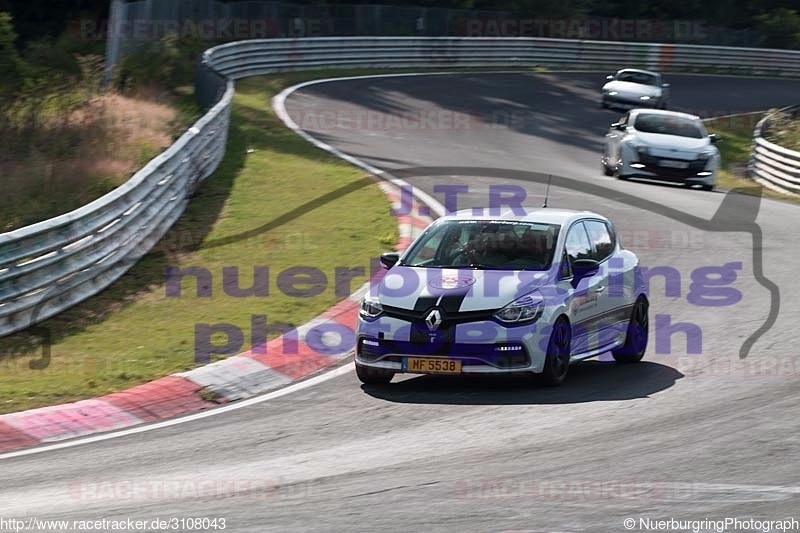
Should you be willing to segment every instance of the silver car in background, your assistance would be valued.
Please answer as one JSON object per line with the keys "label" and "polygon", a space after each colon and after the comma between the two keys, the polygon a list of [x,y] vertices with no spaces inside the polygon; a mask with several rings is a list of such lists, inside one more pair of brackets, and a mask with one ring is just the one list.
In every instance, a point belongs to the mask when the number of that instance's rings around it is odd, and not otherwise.
{"label": "silver car in background", "polygon": [[612,124],[605,138],[605,150],[601,161],[605,175],[614,175],[623,180],[631,177],[664,180],[682,183],[687,186],[699,185],[706,190],[713,190],[720,161],[719,151],[715,145],[720,140],[717,135],[708,133],[699,117],[684,113],[670,111],[643,109],[635,109],[630,111],[617,122]]}
{"label": "silver car in background", "polygon": [[616,74],[607,76],[607,83],[603,86],[601,103],[603,108],[618,107],[628,108],[637,107],[646,107],[662,109],[667,109],[669,97],[669,84],[663,82],[661,75],[656,72],[637,69],[621,69]]}

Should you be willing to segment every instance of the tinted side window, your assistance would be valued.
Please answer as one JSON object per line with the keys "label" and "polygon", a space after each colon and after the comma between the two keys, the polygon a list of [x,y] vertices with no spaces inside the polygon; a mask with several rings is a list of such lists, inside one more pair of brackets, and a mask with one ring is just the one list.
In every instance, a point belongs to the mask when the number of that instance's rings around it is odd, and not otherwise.
{"label": "tinted side window", "polygon": [[591,242],[594,246],[595,250],[594,254],[592,258],[598,261],[602,261],[609,257],[613,252],[615,246],[611,235],[606,224],[600,221],[585,221],[586,228]]}
{"label": "tinted side window", "polygon": [[584,227],[583,223],[577,223],[572,226],[569,231],[566,238],[565,245],[568,257],[571,262],[580,259],[592,258],[592,248]]}

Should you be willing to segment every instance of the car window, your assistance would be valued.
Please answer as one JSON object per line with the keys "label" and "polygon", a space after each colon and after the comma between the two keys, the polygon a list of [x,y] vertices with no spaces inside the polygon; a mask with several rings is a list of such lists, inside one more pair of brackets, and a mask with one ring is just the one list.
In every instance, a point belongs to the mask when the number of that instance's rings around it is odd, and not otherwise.
{"label": "car window", "polygon": [[425,263],[434,260],[435,257],[440,247],[442,240],[448,232],[452,235],[453,232],[441,231],[432,231],[428,238],[424,240],[421,246],[416,251],[415,258],[420,263]]}
{"label": "car window", "polygon": [[570,263],[580,259],[592,258],[592,248],[583,223],[578,222],[571,227],[565,241],[565,246]]}
{"label": "car window", "polygon": [[560,228],[558,225],[529,222],[500,220],[452,220],[436,225],[426,232],[413,244],[403,260],[403,265],[437,268],[471,267],[476,268],[525,270],[547,270],[552,263]]}
{"label": "car window", "polygon": [[602,261],[609,257],[613,252],[615,247],[612,236],[606,224],[602,221],[590,220],[584,222],[591,242],[594,247],[594,252],[592,258],[598,261]]}
{"label": "car window", "polygon": [[634,124],[634,128],[639,131],[647,133],[654,133],[694,138],[705,138],[705,132],[701,125],[694,119],[677,116],[647,113],[637,115]]}
{"label": "car window", "polygon": [[617,78],[619,81],[623,81],[645,85],[658,86],[658,77],[651,74],[641,72],[623,71],[618,74]]}

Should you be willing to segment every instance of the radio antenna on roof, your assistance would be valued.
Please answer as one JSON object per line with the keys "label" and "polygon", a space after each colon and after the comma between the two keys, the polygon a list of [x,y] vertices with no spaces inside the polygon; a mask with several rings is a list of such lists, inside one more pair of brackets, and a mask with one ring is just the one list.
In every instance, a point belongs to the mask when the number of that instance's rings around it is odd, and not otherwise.
{"label": "radio antenna on roof", "polygon": [[549,190],[552,178],[552,174],[548,174],[548,180],[546,190],[544,201],[542,208],[547,208],[548,206],[548,202]]}

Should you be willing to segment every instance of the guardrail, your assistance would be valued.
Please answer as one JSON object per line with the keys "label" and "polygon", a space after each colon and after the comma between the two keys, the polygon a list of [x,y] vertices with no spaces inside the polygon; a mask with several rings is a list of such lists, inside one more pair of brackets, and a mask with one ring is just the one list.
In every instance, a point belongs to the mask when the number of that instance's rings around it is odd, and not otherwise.
{"label": "guardrail", "polygon": [[70,213],[10,232],[0,234],[0,335],[18,331],[54,315],[99,292],[121,276],[141,257],[152,248],[183,212],[196,186],[215,170],[225,151],[233,86],[232,82],[226,82],[227,87],[220,100],[167,150],[152,160],[124,184],[102,197]]}
{"label": "guardrail", "polygon": [[224,154],[233,92],[233,79],[284,71],[323,68],[368,67],[372,68],[523,67],[541,66],[615,69],[621,66],[640,66],[664,71],[691,70],[757,75],[800,76],[800,52],[790,51],[661,44],[530,38],[371,37],[252,40],[229,43],[206,50],[198,64],[196,87],[198,102],[208,111],[175,144],[147,164],[125,184],[97,200],[73,212],[40,223],[0,235],[0,336],[24,329],[99,292],[123,274],[151,248],[181,214],[197,184],[213,172]]}
{"label": "guardrail", "polygon": [[[789,150],[767,140],[764,136],[772,125],[775,114],[771,114],[761,119],[755,126],[753,148],[749,168],[749,172],[752,178],[764,186],[781,193],[796,196],[800,195],[800,152]],[[792,106],[778,111],[778,113],[791,113],[794,118],[800,117],[800,106]]]}

